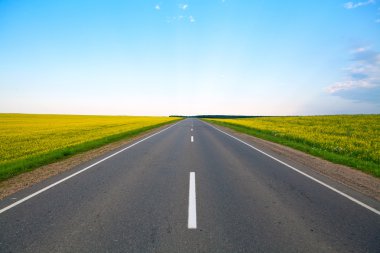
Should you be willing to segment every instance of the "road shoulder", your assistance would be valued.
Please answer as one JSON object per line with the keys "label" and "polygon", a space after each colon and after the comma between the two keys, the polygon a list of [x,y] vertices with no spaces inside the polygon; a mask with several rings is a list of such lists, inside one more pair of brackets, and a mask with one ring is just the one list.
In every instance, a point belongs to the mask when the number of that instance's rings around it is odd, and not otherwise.
{"label": "road shoulder", "polygon": [[238,132],[229,128],[213,124],[213,126],[242,140],[252,144],[256,147],[263,150],[267,150],[273,153],[281,156],[296,163],[306,166],[316,172],[347,186],[352,189],[378,201],[380,201],[380,179],[347,166],[336,164],[285,146],[258,138],[244,133]]}
{"label": "road shoulder", "polygon": [[121,147],[129,145],[135,141],[160,131],[165,128],[174,124],[176,124],[172,123],[145,132],[131,138],[126,139],[111,143],[98,148],[75,155],[66,159],[43,166],[40,167],[32,171],[21,174],[1,182],[0,183],[0,200],[1,200],[21,190],[41,182],[51,177],[62,173],[66,171],[70,170],[83,163],[99,157],[115,150]]}

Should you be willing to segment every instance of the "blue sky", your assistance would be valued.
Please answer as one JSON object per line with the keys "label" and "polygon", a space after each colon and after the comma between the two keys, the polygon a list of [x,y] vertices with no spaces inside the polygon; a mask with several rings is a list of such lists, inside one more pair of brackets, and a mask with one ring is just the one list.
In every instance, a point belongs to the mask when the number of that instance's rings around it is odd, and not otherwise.
{"label": "blue sky", "polygon": [[336,114],[347,113],[380,113],[380,4],[373,0],[350,1],[344,0],[299,1],[193,0],[182,1],[104,0],[55,0],[0,0],[0,112],[91,114],[142,115],[199,114],[292,115]]}

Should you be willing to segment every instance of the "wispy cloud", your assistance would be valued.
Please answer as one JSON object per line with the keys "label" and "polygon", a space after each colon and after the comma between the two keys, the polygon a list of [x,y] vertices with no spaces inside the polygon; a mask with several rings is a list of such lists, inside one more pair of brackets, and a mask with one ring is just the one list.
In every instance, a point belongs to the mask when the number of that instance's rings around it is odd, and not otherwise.
{"label": "wispy cloud", "polygon": [[356,3],[352,2],[348,2],[343,5],[345,7],[343,8],[349,9],[353,9],[359,7],[368,5],[373,4],[375,4],[375,0],[367,0],[369,1],[362,2],[358,2]]}
{"label": "wispy cloud", "polygon": [[[170,14],[170,12],[173,12],[173,8],[171,8],[171,10],[164,12],[169,14],[170,15],[166,16],[166,22],[169,23],[180,22],[184,22],[195,23],[196,21],[195,17],[188,11],[189,7],[190,6],[186,3],[182,3],[177,5],[171,6],[173,7],[177,6],[178,9],[177,10],[179,9],[180,10],[176,12],[177,15],[173,15],[174,13]],[[157,11],[161,10],[161,5],[156,3],[155,8]]]}
{"label": "wispy cloud", "polygon": [[190,5],[186,4],[182,3],[183,4],[179,4],[179,8],[182,10],[187,10],[189,6]]}
{"label": "wispy cloud", "polygon": [[180,15],[176,16],[170,16],[166,18],[166,22],[168,23],[179,22],[183,22],[187,21],[191,23],[195,23],[196,20],[195,20],[194,16],[190,15],[190,16],[183,15]]}
{"label": "wispy cloud", "polygon": [[380,53],[365,47],[360,47],[352,51],[352,56],[351,63],[345,70],[345,77],[343,81],[337,82],[326,88],[326,91],[331,94],[339,96],[343,98],[359,101],[363,101],[380,103]]}

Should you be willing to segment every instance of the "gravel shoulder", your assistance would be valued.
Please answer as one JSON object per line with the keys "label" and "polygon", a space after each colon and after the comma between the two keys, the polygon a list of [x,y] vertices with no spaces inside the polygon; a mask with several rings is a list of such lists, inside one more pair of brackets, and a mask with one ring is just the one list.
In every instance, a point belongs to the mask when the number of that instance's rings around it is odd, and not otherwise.
{"label": "gravel shoulder", "polygon": [[221,126],[213,124],[214,126],[247,142],[254,144],[254,146],[260,149],[268,150],[276,154],[278,154],[287,159],[306,166],[314,171],[351,188],[352,189],[378,201],[380,201],[380,179],[350,167],[333,163],[322,159],[285,146],[265,140]]}

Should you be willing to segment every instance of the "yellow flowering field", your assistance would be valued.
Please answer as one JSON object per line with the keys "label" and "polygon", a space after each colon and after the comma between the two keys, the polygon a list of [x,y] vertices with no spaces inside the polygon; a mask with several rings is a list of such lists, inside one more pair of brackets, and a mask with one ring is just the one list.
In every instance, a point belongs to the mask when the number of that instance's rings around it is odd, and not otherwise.
{"label": "yellow flowering field", "polygon": [[0,180],[3,180],[19,173],[70,155],[96,147],[100,146],[107,143],[135,135],[141,132],[178,120],[180,118],[166,117],[145,117],[123,116],[91,116],[69,115],[44,115],[22,114],[0,114]]}
{"label": "yellow flowering field", "polygon": [[310,116],[288,117],[265,117],[230,119],[209,119],[210,121],[265,139],[283,144],[324,158],[333,162],[340,163],[360,169],[379,177],[380,175],[380,115],[339,115],[335,116]]}

